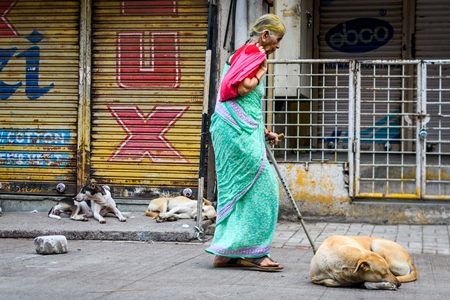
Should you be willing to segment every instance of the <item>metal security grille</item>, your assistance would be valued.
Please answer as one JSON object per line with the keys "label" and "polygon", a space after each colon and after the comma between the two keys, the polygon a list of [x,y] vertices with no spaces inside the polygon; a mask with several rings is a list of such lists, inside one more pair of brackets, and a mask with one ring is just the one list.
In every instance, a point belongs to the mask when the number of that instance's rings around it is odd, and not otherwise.
{"label": "metal security grille", "polygon": [[[78,105],[79,53],[79,40],[80,4],[76,1],[14,1],[0,1],[1,20],[0,37],[0,156],[0,194],[11,194],[23,196],[33,195],[59,195],[62,191],[67,195],[76,194]],[[60,182],[64,188],[56,189]]]}
{"label": "metal security grille", "polygon": [[424,150],[426,154],[422,162],[425,169],[421,179],[425,198],[429,198],[450,199],[450,113],[450,61],[425,61],[422,71],[424,80],[424,97],[422,105],[423,123],[421,130],[421,135],[424,139]]}
{"label": "metal security grille", "polygon": [[355,132],[356,136],[355,171],[356,195],[360,197],[395,198],[418,198],[420,194],[418,189],[419,183],[418,161],[420,152],[417,148],[417,107],[415,99],[418,95],[416,80],[418,79],[413,69],[418,67],[418,61],[371,61],[358,64],[356,94],[356,105],[355,116],[356,123]]}
{"label": "metal security grille", "polygon": [[311,163],[341,163],[349,173],[349,196],[360,198],[435,199],[449,199],[447,191],[450,186],[450,108],[450,78],[449,61],[389,60],[359,61],[335,60],[271,60],[271,72],[267,75],[266,112],[266,124],[270,130],[285,133],[285,139],[275,150],[277,160],[288,163],[294,162]]}
{"label": "metal security grille", "polygon": [[274,65],[274,72],[267,75],[267,125],[270,130],[285,133],[285,138],[277,150],[277,158],[287,162],[305,161],[310,162],[314,161],[325,162],[348,162],[348,142],[350,117],[349,94],[353,92],[353,85],[352,76],[348,68],[349,60],[274,60],[269,63]]}
{"label": "metal security grille", "polygon": [[340,59],[349,58],[361,60],[362,59],[396,59],[402,57],[402,21],[403,0],[371,0],[367,1],[349,0],[335,0],[331,1],[318,1],[319,9],[318,35],[317,38],[319,54],[319,59]]}
{"label": "metal security grille", "polygon": [[205,67],[205,49],[208,25],[208,2],[204,0],[180,1],[111,1],[93,0],[92,61],[92,115],[91,178],[101,183],[108,184],[116,198],[142,198],[147,199],[153,188],[175,189],[198,186],[198,178]]}
{"label": "metal security grille", "polygon": [[448,58],[448,51],[450,44],[450,24],[448,21],[448,17],[450,8],[450,4],[448,1],[436,0],[415,0],[415,48],[415,59],[444,59]]}

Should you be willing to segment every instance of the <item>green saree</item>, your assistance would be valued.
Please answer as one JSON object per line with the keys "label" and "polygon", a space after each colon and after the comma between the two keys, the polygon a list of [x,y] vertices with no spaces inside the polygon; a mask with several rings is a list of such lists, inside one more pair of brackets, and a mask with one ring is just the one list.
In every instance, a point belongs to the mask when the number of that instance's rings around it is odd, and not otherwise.
{"label": "green saree", "polygon": [[[211,246],[207,248],[206,252],[220,256],[249,258],[260,257],[269,254],[278,216],[278,183],[273,169],[267,159],[265,147],[264,128],[261,101],[264,91],[264,86],[261,82],[251,93],[243,97],[239,96],[235,99],[222,102],[217,101],[215,112],[212,117],[210,129],[215,155],[218,190],[218,202],[215,234]],[[223,72],[228,71],[228,64]]]}

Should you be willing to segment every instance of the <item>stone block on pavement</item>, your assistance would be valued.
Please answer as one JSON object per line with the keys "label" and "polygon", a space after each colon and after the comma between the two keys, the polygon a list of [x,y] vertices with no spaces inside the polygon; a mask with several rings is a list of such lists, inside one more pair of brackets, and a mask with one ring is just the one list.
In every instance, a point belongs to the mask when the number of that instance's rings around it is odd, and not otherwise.
{"label": "stone block on pavement", "polygon": [[56,254],[67,253],[68,249],[68,245],[66,237],[62,235],[52,235],[50,236],[39,236],[34,239],[34,243],[36,247],[36,252],[39,254]]}

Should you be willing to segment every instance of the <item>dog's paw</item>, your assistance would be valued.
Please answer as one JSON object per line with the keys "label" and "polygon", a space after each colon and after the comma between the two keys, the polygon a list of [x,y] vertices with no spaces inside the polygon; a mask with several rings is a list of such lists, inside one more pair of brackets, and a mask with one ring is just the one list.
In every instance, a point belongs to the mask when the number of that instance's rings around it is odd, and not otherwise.
{"label": "dog's paw", "polygon": [[126,218],[119,218],[120,222],[126,222],[127,221]]}
{"label": "dog's paw", "polygon": [[391,290],[397,290],[398,286],[393,283],[389,282],[364,282],[364,286],[368,289],[372,289],[372,290],[376,289]]}
{"label": "dog's paw", "polygon": [[86,215],[84,214],[80,214],[82,215],[78,215],[78,220],[85,222],[89,220],[88,219]]}
{"label": "dog's paw", "polygon": [[163,219],[167,219],[168,218],[168,214],[166,213],[161,213],[160,212],[159,217]]}
{"label": "dog's paw", "polygon": [[73,216],[69,217],[73,220],[78,221],[88,221],[88,218],[84,215],[79,215],[75,216]]}

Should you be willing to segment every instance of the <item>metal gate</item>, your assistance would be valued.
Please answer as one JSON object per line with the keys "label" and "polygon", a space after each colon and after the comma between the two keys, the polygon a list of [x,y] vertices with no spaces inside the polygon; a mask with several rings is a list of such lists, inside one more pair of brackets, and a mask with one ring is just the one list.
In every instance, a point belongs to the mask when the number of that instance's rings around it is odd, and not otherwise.
{"label": "metal gate", "polygon": [[[355,197],[426,199],[450,199],[447,190],[450,186],[450,161],[449,156],[450,128],[449,124],[450,106],[448,99],[450,87],[449,61],[371,61],[357,63],[356,72],[357,76],[355,122],[360,126],[355,126]],[[370,88],[368,82],[372,83]]]}
{"label": "metal gate", "polygon": [[355,124],[360,125],[355,127],[355,197],[394,198],[420,198],[420,157],[422,157],[423,140],[419,139],[418,133],[420,129],[421,117],[419,113],[421,108],[420,102],[422,98],[420,86],[420,70],[416,69],[420,66],[419,61],[366,61],[356,63],[355,75],[357,79],[356,86]]}
{"label": "metal gate", "polygon": [[355,115],[356,119],[355,136],[355,197],[393,198],[450,199],[446,190],[450,190],[450,141],[448,121],[450,116],[450,104],[447,100],[450,92],[449,61],[371,61],[369,62],[357,62],[356,105]]}
{"label": "metal gate", "polygon": [[422,111],[420,116],[422,121],[419,137],[423,137],[421,146],[421,150],[425,155],[421,155],[421,169],[425,171],[421,175],[422,198],[442,199],[450,200],[450,99],[450,61],[425,61],[422,65],[422,101],[421,105]]}
{"label": "metal gate", "polygon": [[354,61],[321,59],[317,60],[272,60],[270,64],[290,66],[273,68],[274,73],[267,76],[266,112],[266,125],[277,132],[285,132],[286,138],[276,150],[277,160],[292,163],[305,163],[306,170],[310,163],[341,164],[348,177],[349,196],[356,198],[399,199],[450,199],[447,192],[450,187],[450,72],[450,61],[388,60]]}

